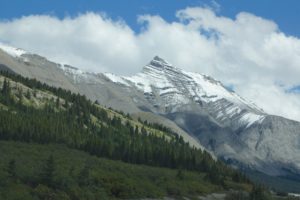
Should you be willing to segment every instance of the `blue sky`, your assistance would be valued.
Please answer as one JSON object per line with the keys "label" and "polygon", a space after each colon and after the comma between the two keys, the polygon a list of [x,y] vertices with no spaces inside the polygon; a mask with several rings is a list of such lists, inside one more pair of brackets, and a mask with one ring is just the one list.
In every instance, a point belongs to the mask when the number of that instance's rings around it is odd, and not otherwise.
{"label": "blue sky", "polygon": [[68,16],[75,16],[79,13],[84,13],[88,11],[101,12],[107,13],[109,17],[116,19],[121,18],[126,21],[129,26],[137,32],[138,32],[140,27],[137,23],[137,16],[147,13],[147,14],[158,15],[162,16],[165,20],[170,21],[176,20],[175,15],[176,10],[183,9],[188,6],[207,6],[214,7],[216,2],[221,7],[218,14],[232,18],[236,17],[236,14],[242,11],[249,12],[261,17],[275,21],[279,26],[280,30],[287,34],[300,37],[300,28],[299,24],[300,14],[300,0],[217,0],[213,1],[209,0],[133,0],[129,1],[121,0],[74,0],[70,1],[64,0],[1,0],[0,15],[0,20],[17,18],[28,15],[37,14],[45,14],[54,15],[61,18]]}

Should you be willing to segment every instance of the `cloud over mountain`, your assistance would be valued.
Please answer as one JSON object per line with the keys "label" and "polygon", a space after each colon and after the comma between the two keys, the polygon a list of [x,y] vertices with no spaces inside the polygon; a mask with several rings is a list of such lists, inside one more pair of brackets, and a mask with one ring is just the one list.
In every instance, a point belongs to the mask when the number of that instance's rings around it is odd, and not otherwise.
{"label": "cloud over mountain", "polygon": [[190,7],[176,12],[177,20],[170,22],[159,16],[145,15],[138,16],[141,31],[136,32],[122,20],[115,21],[102,13],[89,13],[81,14],[76,17],[67,17],[60,19],[54,16],[42,15],[32,15],[9,21],[0,21],[0,41],[43,55],[52,60],[73,65],[86,70],[101,72],[111,72],[122,75],[132,74],[140,71],[141,67],[155,55],[159,55],[175,65],[186,70],[198,72],[210,75],[220,80],[227,85],[233,86],[234,90],[242,96],[251,100],[268,112],[300,121],[300,94],[295,92],[286,92],[300,84],[300,39],[283,33],[275,22],[244,12],[239,13],[234,19],[220,16],[210,8],[196,7]]}

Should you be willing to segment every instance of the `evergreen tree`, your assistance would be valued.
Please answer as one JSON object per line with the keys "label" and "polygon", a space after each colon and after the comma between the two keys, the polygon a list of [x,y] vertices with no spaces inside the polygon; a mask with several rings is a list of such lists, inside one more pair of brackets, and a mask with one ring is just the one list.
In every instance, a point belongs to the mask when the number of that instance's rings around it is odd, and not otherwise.
{"label": "evergreen tree", "polygon": [[30,89],[28,89],[25,96],[27,99],[31,99],[31,94],[29,90]]}
{"label": "evergreen tree", "polygon": [[88,185],[89,183],[90,171],[90,167],[86,161],[85,164],[81,171],[80,172],[78,176],[78,181],[79,185],[83,186],[84,185]]}
{"label": "evergreen tree", "polygon": [[252,190],[250,194],[250,200],[269,200],[270,198],[270,197],[266,192],[262,186],[260,186],[254,185]]}
{"label": "evergreen tree", "polygon": [[18,102],[20,105],[23,104],[23,92],[22,88],[18,88],[18,92],[17,95],[19,99],[19,102]]}
{"label": "evergreen tree", "polygon": [[55,168],[55,162],[53,156],[54,155],[50,155],[46,161],[46,162],[42,170],[41,175],[41,179],[42,183],[43,183],[48,186],[53,187],[54,185],[54,174],[56,169]]}
{"label": "evergreen tree", "polygon": [[176,176],[178,179],[183,180],[184,178],[184,173],[182,169],[180,169],[182,168],[178,169]]}
{"label": "evergreen tree", "polygon": [[56,108],[59,108],[60,104],[60,100],[59,97],[57,97],[56,102]]}
{"label": "evergreen tree", "polygon": [[35,88],[33,91],[33,95],[36,99],[37,95],[37,90]]}
{"label": "evergreen tree", "polygon": [[10,94],[10,85],[9,81],[5,78],[3,83],[2,90],[1,91],[4,96],[6,96]]}
{"label": "evergreen tree", "polygon": [[15,178],[16,176],[16,163],[14,159],[9,161],[7,170],[10,176],[10,177]]}

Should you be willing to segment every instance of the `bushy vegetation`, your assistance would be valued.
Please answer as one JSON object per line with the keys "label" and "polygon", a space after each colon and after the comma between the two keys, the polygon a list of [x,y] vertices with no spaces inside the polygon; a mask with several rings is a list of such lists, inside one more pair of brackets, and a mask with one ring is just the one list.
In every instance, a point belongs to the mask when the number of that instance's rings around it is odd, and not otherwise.
{"label": "bushy vegetation", "polygon": [[206,174],[182,170],[183,177],[178,177],[178,170],[172,169],[129,164],[119,161],[114,161],[96,157],[82,151],[70,149],[64,145],[50,144],[41,145],[37,144],[8,141],[0,141],[0,199],[20,199],[24,200],[29,199],[55,199],[59,200],[68,199],[104,199],[151,198],[157,198],[167,196],[183,196],[192,197],[197,195],[215,192],[223,190],[221,186],[215,185],[204,179]]}

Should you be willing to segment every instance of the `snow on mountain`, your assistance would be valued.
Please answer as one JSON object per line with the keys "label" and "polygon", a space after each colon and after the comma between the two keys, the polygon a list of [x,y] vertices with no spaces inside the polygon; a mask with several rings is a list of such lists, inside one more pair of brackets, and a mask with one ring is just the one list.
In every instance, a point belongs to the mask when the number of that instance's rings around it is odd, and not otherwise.
{"label": "snow on mountain", "polygon": [[73,78],[74,83],[81,83],[79,82],[83,81],[87,80],[87,73],[77,68],[73,67],[69,65],[63,64],[58,64],[58,67],[63,70],[64,73],[69,76]]}
{"label": "snow on mountain", "polygon": [[[117,76],[115,75],[106,73],[105,76],[113,82],[129,87],[134,87],[145,94],[149,100],[153,99],[153,104],[157,104],[158,101],[163,102],[159,105],[163,105],[166,107],[174,106],[178,107],[192,102],[200,104],[209,104],[214,105],[213,113],[216,113],[215,119],[221,122],[229,118],[237,117],[239,114],[239,126],[244,126],[248,127],[255,123],[260,123],[264,120],[265,113],[255,105],[243,99],[235,93],[228,90],[219,82],[210,77],[198,73],[188,72],[172,66],[170,63],[157,56],[150,62],[150,63],[143,68],[142,72],[132,76],[126,77]],[[226,105],[225,103],[221,100],[226,100]],[[218,102],[223,102],[220,104],[215,104]],[[175,112],[176,108],[171,110]]]}
{"label": "snow on mountain", "polygon": [[28,53],[24,50],[19,48],[12,47],[2,43],[0,43],[0,49],[1,49],[10,55],[14,57],[20,57],[22,55]]}
{"label": "snow on mountain", "polygon": [[57,65],[65,72],[69,74],[77,75],[79,76],[85,74],[83,73],[86,73],[81,70],[75,67],[70,66],[70,65],[61,64]]}
{"label": "snow on mountain", "polygon": [[127,82],[121,77],[111,73],[104,73],[105,76],[110,80],[115,83],[117,83],[127,86],[129,86]]}

